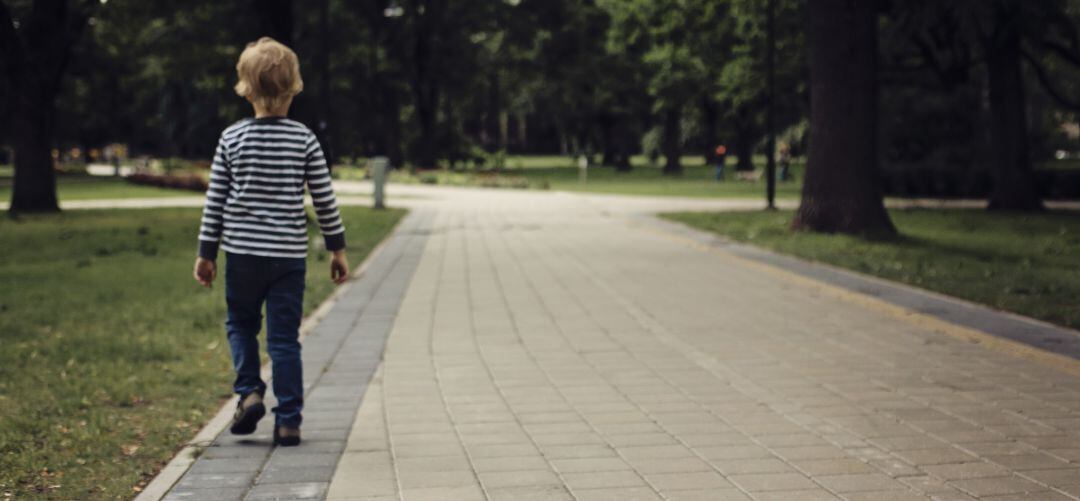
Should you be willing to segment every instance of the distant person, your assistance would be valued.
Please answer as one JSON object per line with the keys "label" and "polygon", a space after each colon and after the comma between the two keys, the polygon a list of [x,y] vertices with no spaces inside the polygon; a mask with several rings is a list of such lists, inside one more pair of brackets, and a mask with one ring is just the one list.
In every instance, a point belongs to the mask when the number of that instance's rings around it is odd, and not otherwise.
{"label": "distant person", "polygon": [[714,149],[715,157],[715,177],[716,181],[722,181],[723,179],[724,169],[726,161],[727,149],[725,145],[721,144]]}
{"label": "distant person", "polygon": [[784,143],[780,143],[779,148],[777,162],[779,166],[779,177],[780,181],[788,181],[790,174],[790,169],[792,157],[790,144]]}
{"label": "distant person", "polygon": [[302,367],[298,337],[302,313],[308,243],[304,202],[304,185],[312,197],[327,251],[331,251],[330,276],[335,283],[344,283],[349,273],[344,232],[324,155],[314,133],[302,124],[286,117],[293,98],[303,87],[297,56],[287,46],[265,37],[247,46],[238,60],[236,92],[253,104],[254,118],[244,119],[223,130],[214,156],[199,237],[199,250],[194,269],[194,279],[209,289],[217,273],[215,262],[219,245],[226,251],[225,292],[228,312],[226,326],[236,377],[233,388],[240,398],[230,429],[234,435],[251,435],[266,411],[262,399],[267,388],[260,375],[261,366],[257,336],[262,324],[262,307],[266,305],[268,352],[272,361],[273,387],[277,402],[273,441],[277,446],[299,445],[303,403]]}

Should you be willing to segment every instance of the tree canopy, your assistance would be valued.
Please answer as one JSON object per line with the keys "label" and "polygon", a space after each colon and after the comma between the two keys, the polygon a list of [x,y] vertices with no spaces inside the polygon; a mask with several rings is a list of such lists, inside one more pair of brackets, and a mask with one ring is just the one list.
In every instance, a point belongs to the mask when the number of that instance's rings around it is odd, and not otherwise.
{"label": "tree canopy", "polygon": [[[769,138],[776,135],[797,154],[803,154],[812,140],[810,87],[818,71],[808,58],[807,25],[818,13],[808,0],[327,0],[247,0],[235,3],[200,0],[0,0],[1,108],[14,118],[0,126],[0,143],[16,150],[17,183],[39,187],[12,205],[30,210],[56,208],[49,151],[76,147],[85,152],[112,142],[127,143],[134,154],[206,158],[221,129],[249,112],[232,91],[235,59],[246,43],[266,34],[289,44],[299,53],[307,87],[294,104],[293,116],[316,130],[329,153],[338,158],[388,155],[395,166],[435,167],[464,165],[485,152],[584,154],[604,165],[627,171],[631,153],[663,156],[664,173],[678,175],[684,153],[710,155],[717,143],[728,144],[741,169],[753,169],[754,154],[771,155]],[[984,193],[1005,209],[1038,209],[1041,194],[1031,166],[1061,150],[1076,150],[1060,132],[1062,123],[1075,123],[1080,109],[1080,36],[1076,35],[1080,0],[948,0],[859,0],[873,10],[878,43],[875,79],[879,100],[881,177],[893,193],[916,178],[947,175],[954,194]],[[775,64],[766,64],[772,47]]]}

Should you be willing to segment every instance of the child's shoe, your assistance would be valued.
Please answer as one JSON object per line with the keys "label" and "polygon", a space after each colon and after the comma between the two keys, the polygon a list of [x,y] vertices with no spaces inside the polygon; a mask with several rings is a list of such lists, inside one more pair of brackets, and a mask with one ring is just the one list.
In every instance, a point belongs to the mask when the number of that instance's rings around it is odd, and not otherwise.
{"label": "child's shoe", "polygon": [[262,395],[257,392],[252,392],[240,399],[232,424],[230,428],[230,432],[235,435],[249,435],[255,431],[258,422],[266,413],[263,402]]}
{"label": "child's shoe", "polygon": [[275,425],[274,434],[274,444],[281,446],[296,446],[300,444],[301,440],[300,428],[294,427]]}

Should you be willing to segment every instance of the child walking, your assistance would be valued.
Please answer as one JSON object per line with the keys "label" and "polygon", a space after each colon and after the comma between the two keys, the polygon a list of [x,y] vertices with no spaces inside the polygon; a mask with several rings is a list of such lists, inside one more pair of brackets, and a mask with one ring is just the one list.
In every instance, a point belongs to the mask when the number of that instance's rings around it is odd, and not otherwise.
{"label": "child walking", "polygon": [[266,411],[262,400],[267,386],[261,378],[258,339],[264,302],[266,307],[267,349],[272,362],[273,390],[277,400],[273,441],[276,445],[291,446],[299,445],[303,403],[302,367],[298,337],[301,322],[308,242],[304,194],[305,184],[311,196],[327,250],[333,253],[329,272],[334,283],[343,283],[348,277],[344,232],[331,183],[329,169],[315,135],[303,125],[286,117],[293,98],[303,87],[298,60],[293,50],[267,37],[249,44],[238,59],[236,93],[251,102],[255,115],[225,129],[216,148],[199,236],[199,248],[194,270],[195,280],[209,288],[217,275],[216,260],[219,246],[226,251],[225,292],[228,312],[226,326],[236,376],[233,390],[241,397],[229,431],[240,436],[253,433]]}

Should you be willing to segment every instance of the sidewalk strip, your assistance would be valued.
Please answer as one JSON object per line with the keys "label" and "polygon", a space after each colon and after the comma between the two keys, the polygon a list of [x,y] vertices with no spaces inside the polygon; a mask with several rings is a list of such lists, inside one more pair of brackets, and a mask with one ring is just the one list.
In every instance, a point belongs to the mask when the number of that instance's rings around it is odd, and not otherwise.
{"label": "sidewalk strip", "polygon": [[[403,219],[390,235],[371,252],[355,273],[348,285],[337,289],[301,326],[306,396],[304,444],[281,453],[270,445],[273,415],[265,417],[254,436],[234,437],[225,432],[236,404],[235,396],[226,402],[220,411],[141,493],[136,501],[169,499],[227,500],[258,499],[263,496],[297,499],[320,498],[325,495],[326,482],[308,481],[332,473],[344,444],[344,439],[368,381],[381,358],[382,346],[405,289],[425,244],[430,215],[425,211],[415,211]],[[270,379],[269,362],[263,369],[263,379]],[[274,399],[268,394],[267,406],[274,406]]]}

